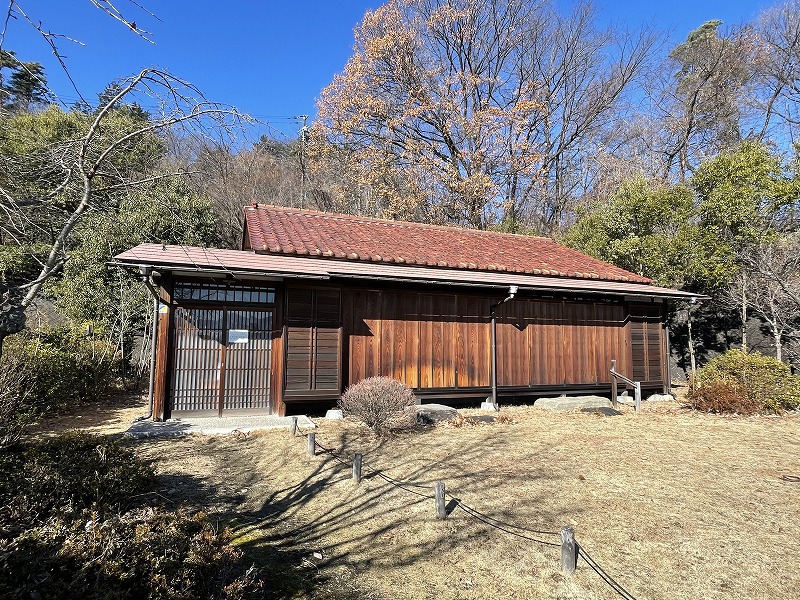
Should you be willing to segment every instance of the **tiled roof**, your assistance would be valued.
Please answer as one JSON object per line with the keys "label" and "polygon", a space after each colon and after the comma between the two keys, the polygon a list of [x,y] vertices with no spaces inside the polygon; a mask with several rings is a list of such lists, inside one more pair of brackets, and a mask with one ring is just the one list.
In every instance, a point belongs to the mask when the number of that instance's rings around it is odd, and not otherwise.
{"label": "tiled roof", "polygon": [[248,247],[260,253],[312,256],[348,261],[426,266],[463,270],[488,271],[574,278],[651,283],[650,279],[617,267],[558,244],[547,238],[398,221],[392,221],[266,205],[245,206]]}
{"label": "tiled roof", "polygon": [[602,280],[592,280],[501,272],[484,272],[472,270],[414,266],[398,264],[365,263],[341,260],[320,260],[313,257],[281,254],[259,254],[247,251],[152,244],[141,244],[116,256],[116,264],[129,266],[152,267],[160,271],[213,274],[244,279],[259,277],[323,280],[348,279],[366,279],[372,281],[399,281],[430,284],[478,286],[478,288],[507,290],[510,285],[519,285],[521,292],[530,291],[625,295],[665,298],[702,299],[699,295],[640,283]]}

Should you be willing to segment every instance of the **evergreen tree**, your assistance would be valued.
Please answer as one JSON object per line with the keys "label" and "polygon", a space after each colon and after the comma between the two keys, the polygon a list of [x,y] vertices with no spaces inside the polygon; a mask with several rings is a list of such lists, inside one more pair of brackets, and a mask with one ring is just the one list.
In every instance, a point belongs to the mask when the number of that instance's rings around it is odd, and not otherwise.
{"label": "evergreen tree", "polygon": [[48,104],[50,97],[44,68],[39,62],[23,62],[18,59],[13,51],[0,50],[0,105],[5,110],[26,112],[38,105]]}

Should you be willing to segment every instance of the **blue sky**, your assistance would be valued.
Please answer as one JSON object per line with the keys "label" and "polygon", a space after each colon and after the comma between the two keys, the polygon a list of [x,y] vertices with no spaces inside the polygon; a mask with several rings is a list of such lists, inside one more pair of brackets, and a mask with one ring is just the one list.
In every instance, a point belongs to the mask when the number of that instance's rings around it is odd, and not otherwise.
{"label": "blue sky", "polygon": [[[291,136],[299,126],[291,117],[303,114],[314,115],[314,103],[321,90],[341,71],[352,50],[353,30],[367,10],[379,6],[382,2],[359,0],[296,0],[292,2],[265,0],[195,0],[137,0],[159,17],[158,21],[125,0],[116,0],[115,5],[141,28],[151,31],[155,44],[149,44],[91,5],[90,0],[17,0],[24,10],[48,30],[80,40],[83,46],[62,39],[58,43],[80,92],[92,102],[108,82],[151,66],[163,68],[197,85],[210,99],[231,104],[271,124],[276,131]],[[731,0],[595,0],[603,20],[634,28],[645,22],[670,33],[673,41],[684,40],[689,31],[715,17],[732,26],[749,20],[776,2]],[[78,98],[48,48],[28,24],[19,19],[9,23],[3,48],[16,51],[19,58],[44,63],[51,86],[68,103]],[[568,0],[559,0],[558,5],[569,6]]]}

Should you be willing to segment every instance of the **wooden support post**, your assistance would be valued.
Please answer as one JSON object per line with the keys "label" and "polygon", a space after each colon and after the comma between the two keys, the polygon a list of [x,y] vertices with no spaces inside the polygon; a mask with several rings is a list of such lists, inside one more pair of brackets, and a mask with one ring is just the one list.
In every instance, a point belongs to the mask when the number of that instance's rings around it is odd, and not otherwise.
{"label": "wooden support post", "polygon": [[356,453],[354,457],[352,471],[353,480],[357,485],[360,481],[362,476],[362,462],[363,458],[361,453]]}
{"label": "wooden support post", "polygon": [[289,432],[290,436],[294,437],[296,435],[297,429],[298,419],[295,415],[291,417],[291,422],[289,428]]}
{"label": "wooden support post", "polygon": [[560,531],[562,541],[561,550],[561,561],[562,571],[566,573],[574,573],[576,569],[577,555],[577,545],[575,540],[573,527],[563,526]]}
{"label": "wooden support post", "polygon": [[611,359],[611,371],[612,375],[611,384],[612,405],[614,409],[618,409],[618,397],[617,380],[615,375],[616,371],[616,360]]}
{"label": "wooden support post", "polygon": [[435,482],[435,499],[437,519],[444,520],[447,515],[446,511],[445,496],[445,486],[444,482]]}
{"label": "wooden support post", "polygon": [[315,456],[316,450],[315,433],[312,432],[308,434],[308,454],[311,456]]}
{"label": "wooden support post", "polygon": [[634,385],[635,409],[636,412],[639,412],[641,408],[641,382],[636,381]]}

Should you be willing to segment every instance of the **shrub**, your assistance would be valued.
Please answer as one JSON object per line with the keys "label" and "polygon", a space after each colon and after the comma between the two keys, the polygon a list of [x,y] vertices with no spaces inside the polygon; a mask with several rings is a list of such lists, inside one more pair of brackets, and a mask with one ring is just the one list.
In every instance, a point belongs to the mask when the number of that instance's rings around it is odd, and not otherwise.
{"label": "shrub", "polygon": [[155,479],[149,467],[122,443],[90,434],[69,434],[0,452],[0,598],[56,598],[88,600],[135,598],[174,599],[206,598],[231,600],[264,597],[263,584],[253,569],[246,569],[241,551],[231,546],[226,532],[220,533],[204,515],[144,506],[154,498],[147,493],[155,487]]}
{"label": "shrub", "polygon": [[356,417],[362,421],[376,434],[382,434],[393,428],[408,426],[416,422],[416,416],[410,413],[409,408],[417,403],[412,391],[400,381],[386,377],[372,377],[363,380],[349,387],[338,401],[344,415]]}
{"label": "shrub", "polygon": [[754,414],[761,409],[760,405],[748,398],[747,390],[737,384],[726,381],[717,380],[705,383],[690,390],[688,397],[690,403],[696,409],[708,412],[723,413]]}
{"label": "shrub", "polygon": [[7,534],[42,522],[58,513],[77,513],[89,508],[101,515],[129,507],[132,499],[151,489],[155,481],[152,470],[129,449],[119,443],[100,436],[78,433],[64,435],[45,441],[33,443],[14,452],[0,452],[0,532]]}
{"label": "shrub", "polygon": [[718,412],[736,412],[742,414],[750,414],[763,411],[772,412],[796,408],[800,403],[800,377],[792,375],[788,366],[776,359],[756,353],[747,353],[740,350],[731,350],[713,359],[704,367],[698,371],[689,394],[690,403],[696,408]]}
{"label": "shrub", "polygon": [[218,533],[203,514],[191,515],[182,511],[174,513],[154,508],[140,508],[111,518],[101,519],[88,511],[76,519],[55,518],[10,540],[0,541],[0,598],[55,598],[89,600],[136,598],[186,600],[197,598],[235,600],[264,597],[263,584],[253,569],[246,569],[241,551],[230,545],[227,532]]}
{"label": "shrub", "polygon": [[27,428],[36,418],[36,411],[31,402],[31,393],[26,384],[29,378],[25,366],[13,360],[0,361],[0,451],[16,446]]}
{"label": "shrub", "polygon": [[108,390],[114,358],[114,348],[102,340],[92,340],[69,328],[57,328],[38,331],[26,331],[6,338],[3,347],[3,353],[0,370],[23,370],[26,376],[21,387],[9,388],[9,394],[18,398],[26,395],[26,402],[32,410],[40,414],[69,408],[80,403],[96,399]]}

